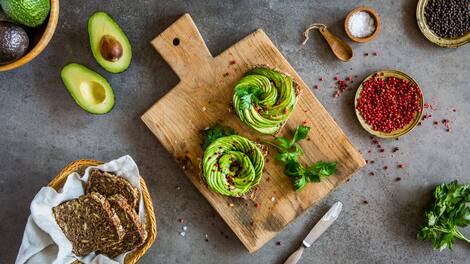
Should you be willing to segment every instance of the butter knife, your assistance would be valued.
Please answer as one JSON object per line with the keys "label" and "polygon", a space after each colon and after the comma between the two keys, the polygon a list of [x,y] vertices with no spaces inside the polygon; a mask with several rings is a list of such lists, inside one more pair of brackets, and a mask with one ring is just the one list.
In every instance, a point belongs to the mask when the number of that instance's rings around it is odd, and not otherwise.
{"label": "butter knife", "polygon": [[337,201],[328,211],[317,223],[308,234],[303,241],[301,246],[288,257],[284,264],[296,264],[300,259],[304,250],[305,249],[310,247],[333,223],[338,217],[342,209],[343,205],[340,201]]}

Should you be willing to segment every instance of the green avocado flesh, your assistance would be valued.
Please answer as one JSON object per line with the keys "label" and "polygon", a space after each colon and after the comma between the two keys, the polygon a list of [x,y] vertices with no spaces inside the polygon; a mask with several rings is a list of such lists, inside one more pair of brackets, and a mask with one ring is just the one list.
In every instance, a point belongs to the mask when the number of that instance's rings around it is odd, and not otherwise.
{"label": "green avocado flesh", "polygon": [[236,112],[241,121],[261,133],[271,135],[277,133],[281,127],[288,119],[293,111],[296,101],[296,92],[292,78],[275,70],[267,68],[255,68],[246,74],[234,87],[235,92],[233,98],[233,105]]}
{"label": "green avocado flesh", "polygon": [[0,0],[1,7],[7,16],[16,22],[29,27],[36,27],[44,23],[50,12],[50,0]]}
{"label": "green avocado flesh", "polygon": [[103,114],[108,112],[114,107],[114,92],[110,85],[104,77],[82,65],[73,63],[64,67],[61,72],[62,79],[67,89],[78,105],[86,111],[95,114]]}
{"label": "green avocado flesh", "polygon": [[244,195],[254,186],[258,184],[261,179],[265,163],[264,157],[261,150],[255,143],[244,137],[236,135],[232,135],[219,138],[209,145],[204,152],[203,163],[203,172],[204,178],[210,189],[220,194],[227,196],[239,197]]}
{"label": "green avocado flesh", "polygon": [[[125,71],[128,67],[131,61],[132,54],[130,42],[125,34],[116,22],[105,12],[96,12],[88,19],[88,30],[91,50],[97,62],[106,70],[112,73],[119,73]],[[103,40],[113,40],[111,41],[105,41]]]}

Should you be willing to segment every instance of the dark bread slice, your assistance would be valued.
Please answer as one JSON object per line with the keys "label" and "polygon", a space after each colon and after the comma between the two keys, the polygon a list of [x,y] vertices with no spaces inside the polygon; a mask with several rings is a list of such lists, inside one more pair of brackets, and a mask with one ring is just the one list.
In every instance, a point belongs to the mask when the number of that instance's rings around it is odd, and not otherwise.
{"label": "dark bread slice", "polygon": [[53,208],[53,213],[56,221],[66,236],[71,242],[73,246],[73,253],[79,256],[85,256],[92,252],[113,244],[119,243],[124,236],[125,232],[117,215],[113,210],[110,204],[105,197],[98,193],[91,193],[81,196],[77,199],[67,201]]}
{"label": "dark bread slice", "polygon": [[145,240],[147,235],[144,227],[140,220],[139,216],[136,212],[127,202],[125,198],[121,195],[117,194],[112,196],[107,199],[118,216],[125,231],[125,235],[121,242],[118,243],[100,250],[99,253],[106,255],[111,258],[113,258],[123,253],[130,251],[135,248],[141,245]]}
{"label": "dark bread slice", "polygon": [[108,172],[104,172],[99,170],[93,170],[89,176],[87,185],[86,189],[86,193],[97,192],[107,197],[117,194],[122,195],[127,201],[129,205],[136,209],[138,204],[139,196],[138,190],[129,183],[125,178],[114,175]]}

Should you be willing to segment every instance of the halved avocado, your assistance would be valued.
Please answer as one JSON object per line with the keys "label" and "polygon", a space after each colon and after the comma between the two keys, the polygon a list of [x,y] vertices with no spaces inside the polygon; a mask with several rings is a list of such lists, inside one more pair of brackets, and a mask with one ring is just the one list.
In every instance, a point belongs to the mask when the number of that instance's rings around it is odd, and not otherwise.
{"label": "halved avocado", "polygon": [[62,69],[61,74],[62,79],[67,89],[78,105],[86,111],[95,114],[104,114],[112,110],[114,103],[114,93],[112,88],[106,79],[97,73],[80,64],[72,63],[67,65]]}
{"label": "halved avocado", "polygon": [[97,62],[106,70],[112,73],[119,73],[125,71],[128,67],[131,61],[132,54],[130,42],[125,34],[116,22],[105,12],[96,12],[88,19],[88,30],[91,50]]}

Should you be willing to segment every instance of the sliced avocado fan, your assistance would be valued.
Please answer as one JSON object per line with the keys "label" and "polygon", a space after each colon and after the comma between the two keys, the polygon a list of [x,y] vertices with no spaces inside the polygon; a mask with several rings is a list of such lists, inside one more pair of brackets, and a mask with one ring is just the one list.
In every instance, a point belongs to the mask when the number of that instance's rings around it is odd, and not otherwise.
{"label": "sliced avocado fan", "polygon": [[204,178],[210,189],[220,194],[227,196],[239,197],[244,195],[253,187],[258,184],[261,179],[265,163],[264,157],[261,150],[255,143],[244,137],[236,135],[232,135],[219,138],[210,144],[205,150],[203,160],[203,172]]}
{"label": "sliced avocado fan", "polygon": [[105,12],[96,12],[88,19],[88,31],[91,50],[96,61],[106,70],[112,73],[119,73],[125,71],[130,64],[132,55],[131,46],[129,41],[126,35],[115,21]]}
{"label": "sliced avocado fan", "polygon": [[275,70],[267,68],[255,68],[247,73],[234,87],[233,105],[236,112],[241,121],[261,133],[271,135],[277,133],[281,127],[289,118],[294,108],[296,101],[296,92],[292,78]]}
{"label": "sliced avocado fan", "polygon": [[114,93],[112,88],[106,79],[97,73],[80,64],[72,63],[64,67],[61,72],[62,79],[67,89],[77,104],[84,110],[94,114],[104,114],[112,110],[114,103]]}

